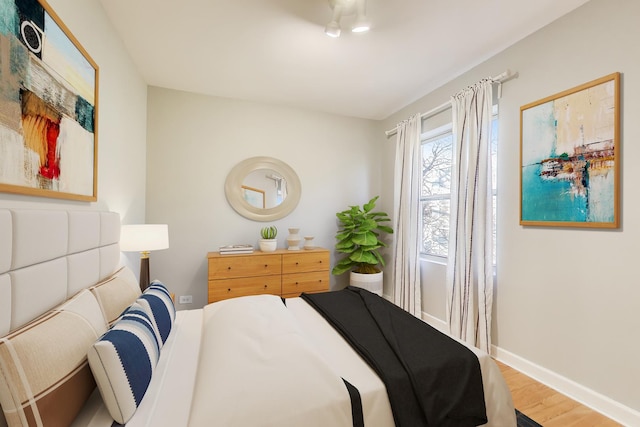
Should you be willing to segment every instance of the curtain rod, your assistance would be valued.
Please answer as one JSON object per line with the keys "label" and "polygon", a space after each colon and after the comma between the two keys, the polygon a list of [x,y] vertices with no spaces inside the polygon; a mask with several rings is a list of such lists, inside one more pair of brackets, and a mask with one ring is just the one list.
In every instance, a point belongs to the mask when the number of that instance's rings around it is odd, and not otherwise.
{"label": "curtain rod", "polygon": [[[435,115],[451,107],[451,102],[450,100],[420,115],[421,119],[424,119]],[[507,70],[502,73],[498,75],[490,78],[496,82],[501,83],[517,76],[517,73],[513,73],[509,70]],[[392,129],[385,131],[386,136],[390,136],[397,133],[397,126]]]}

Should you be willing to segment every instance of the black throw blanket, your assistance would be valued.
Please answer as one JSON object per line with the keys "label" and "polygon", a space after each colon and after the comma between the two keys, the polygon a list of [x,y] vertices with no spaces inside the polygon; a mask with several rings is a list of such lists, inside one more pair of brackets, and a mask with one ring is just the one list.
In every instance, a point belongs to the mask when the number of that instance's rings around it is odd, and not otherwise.
{"label": "black throw blanket", "polygon": [[482,425],[487,421],[482,380],[479,362],[475,354],[461,344],[379,296],[360,288],[350,287],[340,291],[312,294],[304,294],[300,296],[319,312],[351,345],[376,372],[385,384],[393,413],[394,420],[397,427],[461,427]]}

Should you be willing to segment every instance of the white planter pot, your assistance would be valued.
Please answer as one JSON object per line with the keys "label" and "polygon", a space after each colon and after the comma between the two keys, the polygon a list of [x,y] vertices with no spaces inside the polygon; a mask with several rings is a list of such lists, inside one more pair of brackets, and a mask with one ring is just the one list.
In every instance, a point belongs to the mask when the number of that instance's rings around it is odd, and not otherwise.
{"label": "white planter pot", "polygon": [[276,250],[277,248],[277,239],[260,239],[259,242],[259,247],[262,252],[272,252]]}
{"label": "white planter pot", "polygon": [[364,274],[352,272],[350,274],[350,285],[356,287],[362,288],[367,290],[380,296],[382,296],[383,286],[383,272],[371,274]]}

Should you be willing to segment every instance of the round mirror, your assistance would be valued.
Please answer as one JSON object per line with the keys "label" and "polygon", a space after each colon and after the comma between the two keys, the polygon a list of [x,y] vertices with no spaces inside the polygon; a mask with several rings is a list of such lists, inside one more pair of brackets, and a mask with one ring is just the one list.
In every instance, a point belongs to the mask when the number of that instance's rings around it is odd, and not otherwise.
{"label": "round mirror", "polygon": [[301,193],[301,185],[298,177],[294,170],[287,164],[277,159],[269,157],[253,157],[238,163],[230,172],[225,182],[225,195],[231,206],[241,215],[249,219],[260,221],[270,221],[282,218],[292,212],[298,204]]}

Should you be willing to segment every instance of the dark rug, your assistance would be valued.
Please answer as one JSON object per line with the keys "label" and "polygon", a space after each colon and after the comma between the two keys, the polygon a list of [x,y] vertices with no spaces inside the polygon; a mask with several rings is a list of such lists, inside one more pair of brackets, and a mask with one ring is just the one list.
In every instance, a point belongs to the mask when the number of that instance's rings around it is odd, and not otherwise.
{"label": "dark rug", "polygon": [[525,415],[516,409],[517,425],[517,427],[542,427],[542,426]]}

